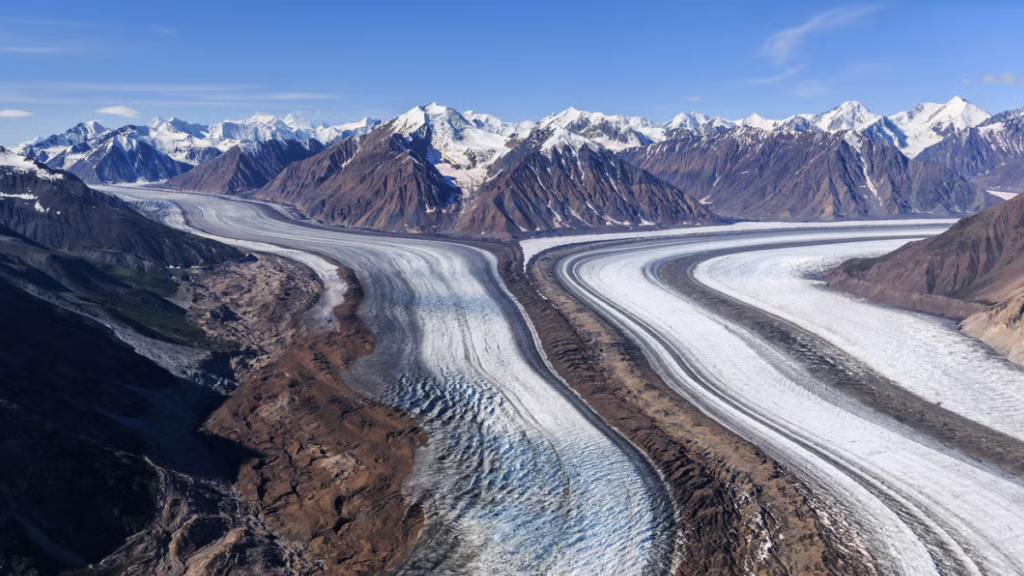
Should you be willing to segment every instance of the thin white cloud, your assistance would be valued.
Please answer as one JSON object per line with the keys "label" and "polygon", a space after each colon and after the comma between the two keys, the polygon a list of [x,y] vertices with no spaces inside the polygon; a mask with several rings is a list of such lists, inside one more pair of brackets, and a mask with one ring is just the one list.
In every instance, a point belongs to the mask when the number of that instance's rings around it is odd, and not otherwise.
{"label": "thin white cloud", "polygon": [[23,110],[11,109],[4,109],[0,111],[0,118],[23,118],[35,115],[31,112]]}
{"label": "thin white cloud", "polygon": [[49,46],[1,46],[0,52],[33,55],[41,55],[64,54],[75,51],[69,47]]}
{"label": "thin white cloud", "polygon": [[9,23],[35,25],[45,26],[88,27],[96,26],[95,22],[69,20],[51,19],[27,18],[14,18],[6,21]]}
{"label": "thin white cloud", "polygon": [[1018,76],[1009,72],[1005,72],[997,75],[986,75],[981,77],[981,82],[989,84],[1017,84],[1024,83],[1024,76]]}
{"label": "thin white cloud", "polygon": [[797,96],[803,98],[813,98],[825,95],[830,91],[828,84],[819,80],[806,80],[797,83],[793,88],[792,93]]}
{"label": "thin white cloud", "polygon": [[259,86],[239,84],[176,84],[146,83],[107,83],[85,82],[44,82],[29,84],[11,84],[7,86],[22,88],[34,88],[51,89],[72,92],[82,91],[91,92],[129,93],[134,92],[185,93],[244,91],[258,89]]}
{"label": "thin white cloud", "polygon": [[701,101],[705,98],[701,96],[689,96],[684,98],[684,100],[686,100],[690,102],[699,102]]}
{"label": "thin white cloud", "polygon": [[766,85],[776,84],[793,77],[803,71],[806,67],[802,65],[788,67],[781,72],[772,76],[752,79],[748,82],[751,84]]}
{"label": "thin white cloud", "polygon": [[137,118],[139,115],[137,110],[126,106],[117,105],[113,106],[110,106],[97,109],[96,113],[123,117],[128,118]]}
{"label": "thin white cloud", "polygon": [[305,92],[285,92],[283,93],[278,93],[259,95],[254,95],[254,99],[279,100],[320,100],[333,99],[335,96],[329,94]]}
{"label": "thin white cloud", "polygon": [[798,53],[808,36],[828,30],[849,26],[878,10],[878,6],[870,5],[866,6],[850,6],[837,8],[815,15],[800,25],[775,32],[765,41],[760,52],[778,64],[783,64],[793,59]]}

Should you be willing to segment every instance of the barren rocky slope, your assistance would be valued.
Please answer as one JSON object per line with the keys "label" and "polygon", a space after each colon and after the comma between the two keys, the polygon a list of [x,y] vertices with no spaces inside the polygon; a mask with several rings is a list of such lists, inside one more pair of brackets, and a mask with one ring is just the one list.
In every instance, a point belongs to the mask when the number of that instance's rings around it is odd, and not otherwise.
{"label": "barren rocky slope", "polygon": [[465,201],[466,206],[456,225],[458,231],[469,234],[509,235],[520,233],[609,228],[646,227],[720,223],[720,219],[678,188],[619,158],[606,149],[562,129],[542,129],[537,130],[491,166],[488,180]]}
{"label": "barren rocky slope", "polygon": [[[625,162],[597,144],[561,129],[537,129],[524,141],[511,140],[500,157],[488,156],[485,182],[462,190],[438,169],[460,170],[433,148],[431,127],[426,124],[408,134],[402,133],[402,118],[372,132],[360,141],[346,140],[305,161],[293,163],[272,181],[252,194],[257,198],[294,205],[307,216],[330,224],[399,232],[420,232],[499,237],[549,231],[715,223],[721,220],[677,188]],[[471,169],[485,169],[473,163]]]}
{"label": "barren rocky slope", "polygon": [[[411,419],[391,408],[365,400],[340,382],[336,374],[372,345],[372,338],[353,316],[361,297],[355,277],[346,277],[350,289],[336,332],[312,331],[305,314],[322,293],[317,276],[302,266],[266,254],[248,256],[220,243],[175,231],[144,217],[122,202],[90,189],[70,174],[50,171],[32,162],[5,156],[0,174],[0,290],[0,417],[3,439],[0,452],[0,574],[247,574],[358,574],[379,572],[397,561],[417,534],[421,515],[402,498],[401,485],[425,436]],[[205,384],[237,388],[229,397]],[[271,411],[262,410],[271,396],[278,400]]]}
{"label": "barren rocky slope", "polygon": [[322,151],[325,147],[316,140],[299,141],[291,140],[286,141],[271,140],[267,141],[235,146],[219,156],[167,181],[166,186],[176,189],[225,194],[234,194],[260,188],[268,183],[290,164],[307,158]]}
{"label": "barren rocky slope", "polygon": [[723,216],[751,219],[789,220],[826,220],[848,218],[872,218],[911,215],[935,216],[969,214],[983,209],[991,199],[950,169],[908,159],[894,146],[848,131],[831,134],[811,131],[769,131],[746,127],[710,132],[676,131],[664,142],[623,152],[623,158],[670,182]]}
{"label": "barren rocky slope", "polygon": [[134,268],[181,267],[218,262],[241,256],[236,250],[219,243],[171,229],[148,219],[117,198],[93,190],[72,174],[53,170],[0,148],[0,225],[39,244],[51,249],[81,256],[96,262]]}
{"label": "barren rocky slope", "polygon": [[[560,286],[553,271],[556,261],[578,248],[563,248],[544,254],[524,274],[521,258],[508,247],[490,246],[500,256],[500,272],[537,327],[546,353],[559,373],[607,421],[642,450],[661,471],[677,503],[683,521],[678,574],[854,574],[869,573],[862,559],[846,550],[824,526],[809,501],[805,486],[776,462],[686,402],[664,384],[636,346]],[[766,555],[761,547],[766,536],[774,544]]]}
{"label": "barren rocky slope", "polygon": [[942,141],[924,150],[919,156],[921,160],[949,167],[978,185],[989,188],[1016,191],[1024,191],[1024,110],[1012,110],[993,116],[979,126],[952,133]]}
{"label": "barren rocky slope", "polygon": [[[180,274],[187,313],[148,291],[162,285],[164,294],[174,286],[165,280],[130,274],[115,278],[77,258],[61,257],[11,236],[0,243],[0,316],[5,325],[0,390],[5,442],[0,449],[5,465],[0,473],[0,569],[3,573],[54,574],[70,568],[83,568],[85,574],[375,574],[398,559],[416,535],[421,518],[401,497],[401,479],[411,470],[413,453],[426,439],[412,420],[391,408],[363,400],[335,376],[373,342],[352,314],[359,292],[337,314],[342,321],[338,332],[311,334],[297,320],[321,292],[314,274],[290,262],[264,255]],[[240,385],[228,398],[202,385],[177,378],[117,338],[109,329],[82,314],[122,309],[126,323],[159,339],[214,349],[236,369],[228,372]]]}
{"label": "barren rocky slope", "polygon": [[420,152],[410,148],[405,140],[386,127],[374,131],[361,140],[347,139],[306,160],[291,164],[273,180],[253,194],[256,198],[293,205],[308,217],[335,225],[397,232],[428,232],[437,231],[451,221],[459,205],[459,190],[447,181]]}
{"label": "barren rocky slope", "polygon": [[1019,257],[1024,251],[1024,196],[1016,198],[960,221],[944,233],[933,238],[909,244],[896,251],[878,258],[851,260],[828,272],[826,279],[832,287],[862,295],[889,304],[964,321],[962,327],[968,333],[979,338],[1019,363],[1022,359],[1021,348],[1022,290],[1024,286],[1024,261]]}

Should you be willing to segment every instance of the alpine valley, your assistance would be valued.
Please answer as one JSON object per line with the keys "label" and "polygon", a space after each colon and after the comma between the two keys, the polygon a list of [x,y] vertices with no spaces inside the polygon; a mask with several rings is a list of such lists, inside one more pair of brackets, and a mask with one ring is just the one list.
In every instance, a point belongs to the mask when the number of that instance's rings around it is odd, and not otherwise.
{"label": "alpine valley", "polygon": [[665,122],[576,110],[516,122],[430,103],[388,119],[315,126],[294,115],[197,124],[174,118],[112,129],[93,121],[0,152],[0,576],[308,576],[473,574],[728,575],[1024,574],[1024,195],[1024,109],[991,115],[959,97],[883,117],[851,101],[821,113],[728,119],[684,112]]}

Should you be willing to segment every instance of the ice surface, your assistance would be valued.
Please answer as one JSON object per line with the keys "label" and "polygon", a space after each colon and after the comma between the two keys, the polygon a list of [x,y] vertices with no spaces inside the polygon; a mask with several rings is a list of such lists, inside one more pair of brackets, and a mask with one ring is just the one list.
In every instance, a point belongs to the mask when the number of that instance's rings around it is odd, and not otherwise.
{"label": "ice surface", "polygon": [[[625,331],[642,348],[666,382],[707,413],[760,446],[804,478],[833,514],[829,519],[850,547],[868,549],[884,574],[1024,574],[1024,487],[1020,480],[967,458],[854,402],[817,382],[808,372],[750,332],[686,298],[662,282],[657,272],[661,263],[686,255],[718,249],[751,247],[789,241],[822,241],[865,236],[865,232],[852,232],[834,228],[814,231],[782,230],[704,238],[686,237],[615,246],[599,245],[560,261],[559,274],[573,292]],[[759,251],[720,260],[724,263],[769,261],[751,278],[728,274],[731,290],[776,307],[799,300],[818,288],[790,280],[793,270],[770,273],[778,259],[768,259]],[[939,326],[919,323],[914,315],[891,315],[889,325],[858,329],[848,346],[890,346],[886,356],[898,356],[910,366],[921,368],[937,356],[927,340],[889,341],[886,331],[907,335],[919,328],[938,333]],[[958,344],[939,338],[941,352],[968,354],[968,367],[998,373],[1004,369],[999,359],[984,360]],[[842,308],[848,305],[850,314],[873,314],[875,309],[851,300],[836,312],[849,319]],[[833,309],[834,300],[814,304],[813,320]],[[866,236],[878,238],[902,230],[891,224]],[[892,242],[858,250],[874,252],[896,245]],[[803,256],[800,248],[786,252],[791,259]],[[937,361],[945,368],[964,358]],[[957,393],[957,401],[968,402],[969,395]],[[915,228],[901,228],[904,233],[915,234]],[[792,314],[808,312],[800,305]],[[782,294],[793,287],[797,294]],[[702,376],[695,380],[690,369]]]}
{"label": "ice surface", "polygon": [[736,224],[672,229],[556,236],[521,240],[520,245],[524,255],[524,262],[527,263],[538,254],[546,250],[557,247],[601,241],[662,238],[667,237],[720,234],[761,231],[814,229],[821,230],[865,227],[870,228],[876,227],[883,228],[895,225],[934,227],[932,226],[949,226],[957,221],[953,219],[921,219],[919,220],[894,220],[854,221],[814,223],[749,222]]}
{"label": "ice surface", "polygon": [[443,242],[357,234],[303,226],[267,216],[267,208],[228,199],[122,187],[117,193],[136,200],[170,201],[180,205],[190,224],[214,235],[283,246],[334,258],[355,269],[368,295],[360,311],[378,338],[374,354],[359,361],[346,381],[413,414],[429,433],[430,442],[420,455],[408,493],[426,507],[430,540],[410,553],[404,574],[643,574],[667,570],[674,541],[672,506],[646,460],[602,424],[552,371],[537,348],[534,334],[523,313],[501,283],[493,256],[480,250]]}
{"label": "ice surface", "polygon": [[781,317],[825,338],[916,395],[999,431],[1024,440],[1024,371],[994,355],[987,347],[959,332],[953,322],[872,304],[862,299],[825,289],[823,282],[806,278],[850,258],[877,256],[891,251],[902,245],[902,241],[886,241],[741,253],[712,259],[698,266],[693,275],[697,280],[717,290]]}

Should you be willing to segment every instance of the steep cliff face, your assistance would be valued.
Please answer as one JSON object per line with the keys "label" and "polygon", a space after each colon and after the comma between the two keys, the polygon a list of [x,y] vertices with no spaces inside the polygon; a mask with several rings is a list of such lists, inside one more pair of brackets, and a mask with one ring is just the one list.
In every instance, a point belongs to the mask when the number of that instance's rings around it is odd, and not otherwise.
{"label": "steep cliff face", "polygon": [[291,163],[304,160],[324,150],[324,146],[315,140],[300,141],[290,140],[286,141],[271,140],[235,146],[219,156],[167,181],[166,187],[190,191],[225,194],[236,194],[260,188],[266,185]]}
{"label": "steep cliff face", "polygon": [[942,216],[972,213],[986,207],[986,195],[949,169],[908,159],[894,146],[848,131],[831,134],[819,132],[769,131],[754,128],[743,127],[714,133],[677,132],[672,139],[654,145],[622,152],[623,158],[670,182],[723,216],[750,219],[785,220],[820,220],[918,215]]}

